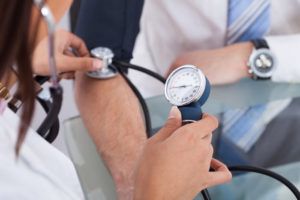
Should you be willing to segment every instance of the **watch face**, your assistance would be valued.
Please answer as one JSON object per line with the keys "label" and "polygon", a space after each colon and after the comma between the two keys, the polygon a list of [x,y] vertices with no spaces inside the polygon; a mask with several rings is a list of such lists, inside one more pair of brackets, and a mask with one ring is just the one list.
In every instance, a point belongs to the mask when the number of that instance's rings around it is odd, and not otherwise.
{"label": "watch face", "polygon": [[172,72],[168,78],[165,87],[165,95],[169,102],[174,105],[177,106],[181,106],[186,105],[198,100],[200,98],[204,91],[206,82],[205,77],[201,70],[196,67],[192,65],[185,65],[181,67]]}
{"label": "watch face", "polygon": [[257,49],[259,50],[255,50],[252,54],[250,58],[250,67],[253,73],[258,77],[265,78],[269,78],[271,77],[276,66],[275,63],[276,63],[274,55],[273,55],[269,49]]}

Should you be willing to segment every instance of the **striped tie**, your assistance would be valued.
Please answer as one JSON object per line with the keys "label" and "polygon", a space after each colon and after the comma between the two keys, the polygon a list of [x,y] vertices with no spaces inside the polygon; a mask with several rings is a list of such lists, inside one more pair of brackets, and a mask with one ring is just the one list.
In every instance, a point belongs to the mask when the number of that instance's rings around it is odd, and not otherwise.
{"label": "striped tie", "polygon": [[236,42],[247,41],[252,39],[259,38],[263,37],[267,32],[270,26],[270,0],[229,0],[228,22],[227,40],[227,44],[231,44]]}
{"label": "striped tie", "polygon": [[[238,42],[247,41],[254,39],[263,37],[267,32],[270,26],[270,0],[229,0],[228,13],[228,19],[227,44],[230,44]],[[264,130],[267,124],[257,123],[260,119],[264,112],[268,110],[266,105],[258,105],[249,108],[233,110],[225,112],[223,122],[223,132],[225,136],[242,149],[248,151],[257,140]]]}

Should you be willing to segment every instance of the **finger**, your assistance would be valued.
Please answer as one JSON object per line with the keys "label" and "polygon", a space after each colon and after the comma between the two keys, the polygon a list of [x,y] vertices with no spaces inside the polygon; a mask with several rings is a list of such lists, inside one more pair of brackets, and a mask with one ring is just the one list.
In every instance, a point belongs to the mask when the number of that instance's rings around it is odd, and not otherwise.
{"label": "finger", "polygon": [[194,137],[202,139],[212,134],[212,133],[218,126],[218,120],[214,116],[206,114],[204,114],[202,119],[200,121],[185,125],[184,127],[185,131],[190,133],[191,134],[196,134],[196,136]]}
{"label": "finger", "polygon": [[207,172],[209,172],[209,170],[211,167],[211,162],[213,158],[214,149],[212,145],[210,144],[202,144],[203,147],[206,148],[204,147],[208,148],[206,150],[202,148],[201,151],[199,148],[199,152],[200,150],[202,155],[203,155],[203,151],[205,151],[206,155],[206,159],[203,161],[202,166],[206,166],[207,168]]}
{"label": "finger", "polygon": [[67,73],[62,73],[58,76],[62,79],[65,79],[70,80],[71,79],[75,79],[75,75],[74,72],[65,72]]}
{"label": "finger", "polygon": [[181,127],[182,120],[181,118],[181,114],[179,110],[176,106],[173,106],[170,111],[168,119],[164,126],[153,138],[153,140],[160,141],[162,141],[169,137],[174,131]]}
{"label": "finger", "polygon": [[209,183],[208,181],[207,187],[210,187],[227,182],[231,180],[232,176],[231,172],[228,169],[226,165],[219,161],[213,158],[211,161],[211,167],[216,171],[212,172],[209,172],[208,177]]}
{"label": "finger", "polygon": [[79,55],[80,56],[89,56],[89,52],[83,40],[77,36],[73,34],[71,34],[70,37],[70,47],[74,48]]}
{"label": "finger", "polygon": [[73,49],[71,48],[66,49],[63,53],[65,55],[73,57],[76,57],[76,55]]}
{"label": "finger", "polygon": [[87,57],[76,57],[68,56],[62,55],[64,56],[57,57],[57,62],[58,68],[60,73],[66,72],[77,71],[94,71],[100,69],[102,66],[102,61],[98,59]]}

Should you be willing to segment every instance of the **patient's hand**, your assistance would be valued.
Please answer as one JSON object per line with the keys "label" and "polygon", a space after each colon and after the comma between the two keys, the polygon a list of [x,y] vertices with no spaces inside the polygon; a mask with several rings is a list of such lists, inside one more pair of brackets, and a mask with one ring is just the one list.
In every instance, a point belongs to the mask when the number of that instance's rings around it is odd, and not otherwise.
{"label": "patient's hand", "polygon": [[[193,199],[199,191],[209,187],[229,181],[232,175],[224,164],[212,158],[213,152],[213,148],[211,144],[212,132],[217,126],[217,121],[213,116],[205,115],[201,121],[181,127],[181,118],[179,110],[175,107],[165,126],[152,138],[148,142],[144,150],[136,176],[135,191],[135,200],[142,200],[153,199],[157,200],[166,199],[178,200],[185,199]],[[216,172],[209,172],[210,167],[214,168]]]}
{"label": "patient's hand", "polygon": [[194,65],[199,67],[208,78],[211,83],[215,85],[218,84],[226,84],[236,82],[245,77],[249,77],[250,76],[248,72],[247,63],[253,47],[252,43],[247,42],[230,45],[223,48],[211,50],[203,50],[188,52],[178,56],[169,69],[168,74],[181,65],[190,64]]}
{"label": "patient's hand", "polygon": [[[98,59],[94,59],[89,57],[89,52],[84,42],[79,38],[73,34],[64,30],[60,30],[55,33],[55,50],[54,48],[56,59],[57,69],[59,74],[61,78],[74,78],[74,71],[92,71],[101,68],[102,63]],[[35,74],[47,76],[50,75],[49,69],[48,58],[48,37],[42,40],[37,46],[34,51],[33,58],[33,69]],[[71,51],[72,48],[78,54],[75,56],[74,52]]]}

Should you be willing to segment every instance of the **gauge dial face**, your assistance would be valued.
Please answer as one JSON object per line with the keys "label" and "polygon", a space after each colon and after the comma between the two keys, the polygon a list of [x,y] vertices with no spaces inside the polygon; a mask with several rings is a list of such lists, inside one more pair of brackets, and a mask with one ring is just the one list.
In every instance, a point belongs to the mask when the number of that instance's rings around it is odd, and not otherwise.
{"label": "gauge dial face", "polygon": [[171,104],[178,106],[183,106],[198,100],[203,93],[205,86],[205,78],[203,74],[199,69],[194,66],[190,65],[186,65],[177,69],[172,73],[170,75],[166,82],[165,91],[166,98],[168,99]]}

